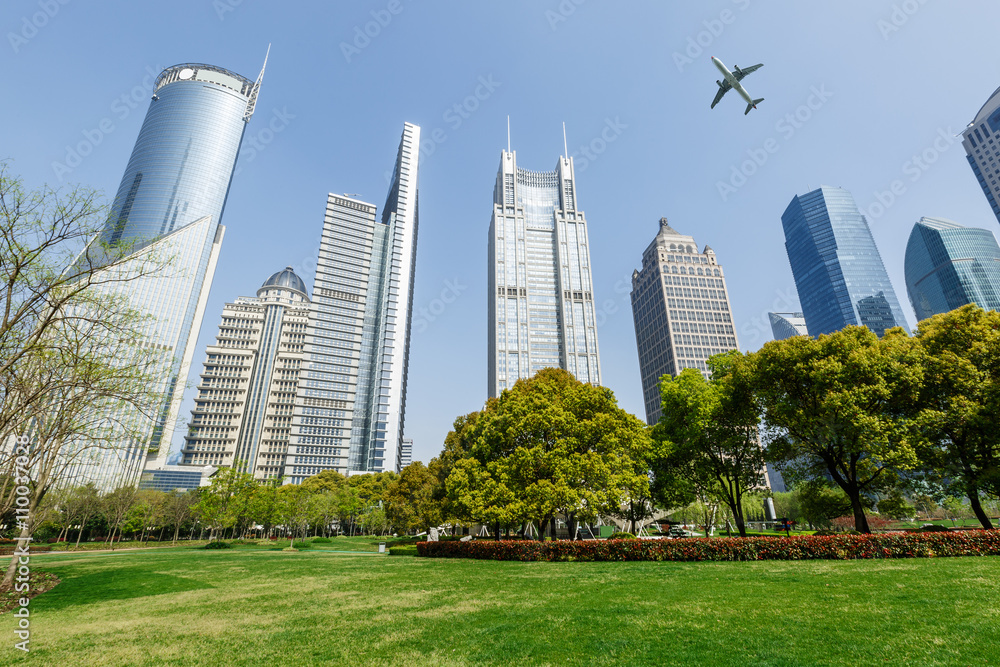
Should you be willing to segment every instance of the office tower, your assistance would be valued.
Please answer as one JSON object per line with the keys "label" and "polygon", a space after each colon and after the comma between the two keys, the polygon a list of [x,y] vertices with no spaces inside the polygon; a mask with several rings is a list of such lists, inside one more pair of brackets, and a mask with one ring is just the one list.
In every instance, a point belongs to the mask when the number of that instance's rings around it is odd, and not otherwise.
{"label": "office tower", "polygon": [[[1000,87],[992,94],[963,132],[963,146],[966,152],[968,161],[980,185],[995,216],[1000,220],[1000,183],[1000,141],[995,134],[1000,131]],[[950,143],[950,137],[942,136]]]}
{"label": "office tower", "polygon": [[[245,127],[253,113],[264,71],[254,81],[214,65],[183,64],[165,69],[154,82],[153,95],[100,240],[132,254],[134,258],[112,269],[117,272],[135,270],[137,279],[100,288],[126,296],[135,309],[152,317],[146,333],[150,345],[164,351],[171,361],[163,374],[161,388],[166,397],[148,431],[148,438],[124,443],[121,447],[98,456],[79,460],[74,472],[76,483],[99,478],[105,486],[135,483],[144,464],[152,468],[165,465],[224,233],[221,221]],[[143,429],[149,418],[127,409],[122,414],[109,416],[109,420],[137,424]],[[169,266],[150,275],[141,275],[143,266],[151,256],[170,259]]]}
{"label": "office tower", "polygon": [[516,166],[516,152],[503,151],[494,191],[494,203],[489,232],[488,315],[488,394],[492,397],[513,386],[517,379],[530,377],[545,367],[562,367],[581,381],[599,385],[601,380],[586,219],[583,212],[577,209],[573,158],[560,157],[553,172],[533,172]]}
{"label": "office tower", "polygon": [[984,229],[964,227],[950,220],[924,217],[914,225],[907,245],[904,267],[908,296],[919,321],[940,313],[948,312],[969,303],[975,303],[985,310],[1000,310],[1000,247],[993,233]]}
{"label": "office tower", "polygon": [[412,456],[413,442],[412,438],[403,438],[401,448],[399,467],[400,470],[412,463]]}
{"label": "office tower", "polygon": [[329,194],[312,296],[312,307],[283,476],[295,483],[329,468],[343,473],[397,471],[404,424],[418,218],[417,183],[420,127],[405,123],[389,192],[380,217],[374,205],[346,196]]}
{"label": "office tower", "polygon": [[711,374],[705,361],[712,355],[738,348],[723,271],[712,249],[707,244],[700,253],[693,237],[680,234],[669,225],[666,217],[659,220],[659,232],[643,253],[641,270],[633,272],[631,300],[639,359],[647,424],[657,424],[661,414],[659,383],[663,375],[677,376],[684,368],[697,368],[707,377]]}
{"label": "office tower", "polygon": [[844,189],[824,186],[807,194],[795,196],[781,216],[786,242],[786,248],[809,334],[815,336],[836,331],[850,325],[865,325],[880,337],[887,329],[897,326],[906,327],[906,322],[865,218],[859,211],[850,193]]}
{"label": "office tower", "polygon": [[808,335],[807,325],[804,317],[802,313],[782,313],[768,312],[774,340],[781,340],[800,335]]}
{"label": "office tower", "polygon": [[257,291],[257,297],[242,297],[225,305],[215,345],[207,347],[206,359],[182,453],[184,465],[234,466],[261,479],[282,478],[289,439],[291,416],[297,388],[310,309],[305,285],[290,266],[269,277]]}

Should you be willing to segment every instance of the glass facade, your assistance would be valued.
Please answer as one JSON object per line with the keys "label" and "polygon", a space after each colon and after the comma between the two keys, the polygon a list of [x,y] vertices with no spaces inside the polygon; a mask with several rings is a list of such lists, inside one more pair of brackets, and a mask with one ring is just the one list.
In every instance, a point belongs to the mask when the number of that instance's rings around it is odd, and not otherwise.
{"label": "glass facade", "polygon": [[963,132],[963,146],[966,151],[967,159],[988,202],[997,219],[1000,220],[1000,170],[1000,142],[997,138],[997,132],[1000,132],[1000,88],[998,88],[981,108],[974,119]]}
{"label": "glass facade", "polygon": [[887,329],[897,326],[906,327],[906,322],[867,223],[848,190],[823,186],[807,194],[795,196],[781,217],[786,241],[786,248],[809,333],[813,336],[837,331],[849,325],[864,325],[881,337]]}
{"label": "glass facade", "polygon": [[782,313],[768,312],[774,340],[782,340],[801,335],[808,335],[808,331],[805,319],[802,313]]}
{"label": "glass facade", "polygon": [[494,204],[489,233],[488,394],[496,397],[520,378],[526,378],[547,367],[562,367],[583,382],[599,385],[601,381],[586,218],[577,208],[572,158],[561,157],[553,172],[532,172],[516,166],[516,152],[503,151],[494,192]]}
{"label": "glass facade", "polygon": [[984,229],[964,227],[952,221],[925,217],[915,224],[908,241],[905,258],[905,275],[909,299],[919,321],[937,314],[948,312],[965,304],[974,303],[987,310],[1000,310],[1000,247],[993,233]]}
{"label": "glass facade", "polygon": [[723,270],[711,248],[707,246],[700,253],[693,237],[680,234],[671,227],[666,218],[661,218],[659,232],[643,254],[642,269],[633,272],[631,299],[647,423],[656,424],[661,416],[660,380],[664,375],[677,376],[684,368],[697,368],[707,377],[711,374],[706,363],[709,356],[738,348]]}
{"label": "glass facade", "polygon": [[268,278],[253,297],[241,297],[225,306],[215,344],[208,347],[197,395],[182,454],[184,465],[236,466],[260,479],[282,478],[290,432],[290,426],[310,309],[305,285],[290,266]]}
{"label": "glass facade", "polygon": [[346,196],[329,195],[313,291],[313,307],[305,345],[305,356],[299,383],[284,474],[293,484],[329,468],[345,473],[399,471],[404,421],[418,220],[417,203],[417,178],[420,128],[406,122],[396,160],[392,182],[380,219],[375,206]]}
{"label": "glass facade", "polygon": [[138,487],[140,491],[148,489],[169,492],[175,491],[182,492],[209,485],[209,477],[217,469],[212,467],[200,468],[187,468],[179,466],[166,466],[162,468],[143,471],[140,477]]}

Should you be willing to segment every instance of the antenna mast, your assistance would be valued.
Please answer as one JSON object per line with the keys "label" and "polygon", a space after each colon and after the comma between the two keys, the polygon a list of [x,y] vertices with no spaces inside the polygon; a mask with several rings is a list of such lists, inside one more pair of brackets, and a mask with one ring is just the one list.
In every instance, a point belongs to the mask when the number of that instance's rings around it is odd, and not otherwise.
{"label": "antenna mast", "polygon": [[568,158],[568,150],[567,146],[566,135],[565,122],[562,123],[562,124],[564,144],[564,158]]}

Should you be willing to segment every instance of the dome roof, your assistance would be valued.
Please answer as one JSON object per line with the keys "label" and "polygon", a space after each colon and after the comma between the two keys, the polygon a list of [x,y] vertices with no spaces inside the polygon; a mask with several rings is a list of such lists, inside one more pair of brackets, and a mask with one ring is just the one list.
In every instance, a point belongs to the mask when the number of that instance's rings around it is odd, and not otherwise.
{"label": "dome roof", "polygon": [[289,266],[283,270],[273,274],[262,284],[261,289],[274,288],[285,288],[299,292],[308,298],[306,287],[302,279],[295,274],[293,268]]}

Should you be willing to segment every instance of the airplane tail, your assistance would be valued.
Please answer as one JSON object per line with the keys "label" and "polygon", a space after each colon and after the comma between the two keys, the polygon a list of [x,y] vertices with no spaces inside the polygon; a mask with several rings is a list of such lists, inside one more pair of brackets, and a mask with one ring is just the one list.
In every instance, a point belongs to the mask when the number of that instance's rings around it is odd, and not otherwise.
{"label": "airplane tail", "polygon": [[751,109],[756,108],[757,104],[764,101],[764,98],[753,99],[755,100],[748,104],[744,114],[747,115]]}

